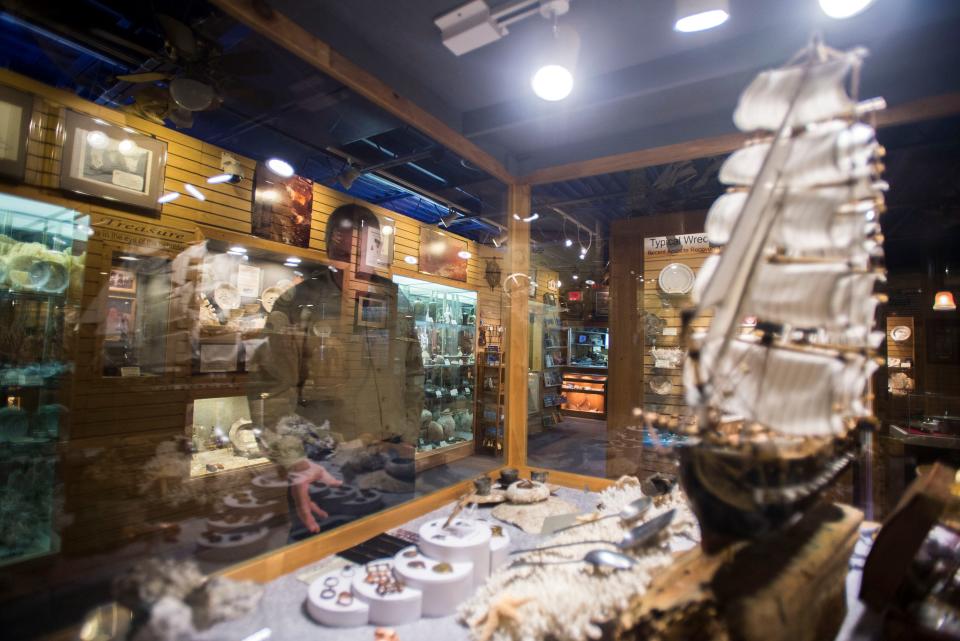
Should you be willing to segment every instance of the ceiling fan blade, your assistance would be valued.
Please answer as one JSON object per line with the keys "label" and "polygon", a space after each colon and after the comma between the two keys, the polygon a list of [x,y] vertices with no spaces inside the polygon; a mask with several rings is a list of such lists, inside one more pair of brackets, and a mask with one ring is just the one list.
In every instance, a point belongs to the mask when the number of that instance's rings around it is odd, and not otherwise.
{"label": "ceiling fan blade", "polygon": [[196,36],[190,27],[176,19],[164,14],[157,14],[157,19],[164,32],[168,44],[178,58],[188,61],[197,60],[200,56],[200,49]]}
{"label": "ceiling fan blade", "polygon": [[144,72],[142,73],[125,74],[116,76],[116,79],[123,82],[138,83],[146,83],[155,82],[163,80],[168,80],[174,77],[171,74],[158,72]]}

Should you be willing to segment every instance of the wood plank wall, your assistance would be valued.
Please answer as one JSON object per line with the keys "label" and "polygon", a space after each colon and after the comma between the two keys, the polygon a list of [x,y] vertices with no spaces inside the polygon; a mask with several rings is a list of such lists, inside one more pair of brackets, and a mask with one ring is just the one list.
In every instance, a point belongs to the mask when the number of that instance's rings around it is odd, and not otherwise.
{"label": "wood plank wall", "polygon": [[[255,469],[190,480],[187,455],[160,454],[160,449],[174,447],[175,440],[190,436],[189,422],[194,399],[245,395],[245,375],[192,375],[188,329],[173,318],[166,344],[169,372],[157,377],[104,378],[99,357],[102,349],[108,266],[116,253],[133,251],[172,257],[203,237],[237,238],[274,251],[281,257],[302,251],[247,236],[251,230],[252,184],[257,162],[230,152],[243,166],[246,178],[241,184],[207,185],[206,177],[219,173],[222,149],[179,132],[124,113],[113,111],[5,70],[0,70],[0,83],[35,94],[34,124],[29,137],[27,185],[1,186],[0,190],[63,204],[90,215],[95,232],[87,247],[75,379],[62,467],[67,512],[72,523],[63,533],[63,551],[69,555],[114,548],[139,535],[146,526],[213,512],[222,494],[239,485],[246,485]],[[113,207],[105,201],[82,201],[59,191],[63,109],[70,108],[166,141],[168,150],[164,189],[181,191],[184,181],[200,186],[208,199],[202,202],[186,196],[163,206],[159,219],[151,219]],[[358,204],[395,221],[394,265],[380,276],[399,274],[477,291],[480,316],[485,324],[504,324],[502,289],[488,287],[483,274],[487,257],[503,262],[503,253],[468,241],[469,260],[466,283],[421,275],[402,260],[406,255],[419,256],[420,222],[315,183],[309,249],[306,258],[329,263],[324,240],[327,219],[340,206]],[[378,395],[370,376],[351,378],[365,367],[365,345],[353,333],[354,295],[370,286],[354,272],[359,240],[355,239],[353,261],[338,265],[346,271],[340,331],[346,345],[345,379],[352,392],[341,415],[350,419],[337,429],[348,438],[365,432],[380,433],[385,428],[372,402]],[[385,407],[398,408],[401,401],[395,386],[387,386]],[[384,424],[397,420],[388,416]]]}

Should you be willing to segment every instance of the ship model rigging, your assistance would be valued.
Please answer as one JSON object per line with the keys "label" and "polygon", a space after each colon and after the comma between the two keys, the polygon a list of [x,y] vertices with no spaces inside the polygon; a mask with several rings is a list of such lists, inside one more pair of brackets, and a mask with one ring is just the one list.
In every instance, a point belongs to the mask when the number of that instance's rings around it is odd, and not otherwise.
{"label": "ship model rigging", "polygon": [[[691,441],[680,450],[681,480],[702,527],[705,547],[716,547],[729,539],[754,538],[783,528],[800,518],[857,453],[857,432],[872,420],[868,380],[877,366],[874,352],[884,335],[874,331],[874,311],[881,297],[873,291],[884,278],[879,218],[887,185],[880,180],[882,149],[876,141],[874,128],[863,120],[886,106],[882,99],[857,102],[859,73],[865,50],[836,51],[815,40],[784,67],[760,73],[741,96],[733,119],[738,129],[759,135],[723,162],[719,178],[729,189],[711,206],[706,223],[707,236],[719,250],[706,260],[693,287],[693,308],[684,312],[684,333],[690,352],[684,368],[685,395],[696,415]],[[706,330],[692,331],[696,320],[710,320]]]}

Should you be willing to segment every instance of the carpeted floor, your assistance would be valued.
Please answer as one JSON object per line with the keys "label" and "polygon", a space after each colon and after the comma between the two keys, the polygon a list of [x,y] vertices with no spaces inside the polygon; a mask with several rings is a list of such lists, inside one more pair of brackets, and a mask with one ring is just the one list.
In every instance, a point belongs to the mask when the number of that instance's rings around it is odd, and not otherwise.
{"label": "carpeted floor", "polygon": [[606,477],[607,427],[605,421],[565,416],[562,422],[539,433],[531,435],[528,440],[528,462],[530,466],[552,469],[592,476]]}

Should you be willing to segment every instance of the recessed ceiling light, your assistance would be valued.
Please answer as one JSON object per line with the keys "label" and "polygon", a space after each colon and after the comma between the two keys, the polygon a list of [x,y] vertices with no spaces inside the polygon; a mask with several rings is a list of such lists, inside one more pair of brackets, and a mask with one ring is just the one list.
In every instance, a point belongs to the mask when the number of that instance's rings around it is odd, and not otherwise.
{"label": "recessed ceiling light", "polygon": [[585,284],[592,286],[596,284],[594,280],[590,279],[586,279],[588,280],[585,280]]}
{"label": "recessed ceiling light", "polygon": [[531,86],[535,94],[543,100],[554,102],[565,99],[572,91],[574,83],[572,72],[561,65],[551,64],[540,67],[531,79]]}
{"label": "recessed ceiling light", "polygon": [[227,251],[234,253],[243,254],[247,252],[247,249],[241,246],[233,246]]}
{"label": "recessed ceiling light", "polygon": [[873,0],[819,0],[820,7],[827,16],[836,19],[845,19],[857,15],[873,3]]}
{"label": "recessed ceiling light", "polygon": [[198,200],[203,201],[206,199],[199,189],[193,185],[188,183],[184,183],[184,189],[192,196]]}
{"label": "recessed ceiling light", "polygon": [[412,256],[405,256],[404,258],[404,262],[412,265],[417,264],[418,261],[416,257]]}
{"label": "recessed ceiling light", "polygon": [[467,259],[471,258],[471,253],[467,251],[463,250],[458,252],[458,256],[463,259]]}
{"label": "recessed ceiling light", "polygon": [[268,169],[279,176],[284,177],[291,177],[294,173],[294,168],[287,162],[278,158],[271,158],[266,162]]}
{"label": "recessed ceiling light", "polygon": [[234,176],[230,174],[220,174],[208,178],[206,182],[209,184],[219,184],[229,182]]}
{"label": "recessed ceiling light", "polygon": [[575,281],[579,280],[579,276],[575,274],[573,276],[572,274],[572,279]]}
{"label": "recessed ceiling light", "polygon": [[158,198],[158,202],[162,204],[171,202],[179,198],[181,194],[178,192],[169,192]]}
{"label": "recessed ceiling light", "polygon": [[687,33],[708,30],[720,26],[729,19],[729,0],[677,0],[677,6],[676,21],[674,27],[675,31]]}
{"label": "recessed ceiling light", "polygon": [[388,235],[392,234],[394,230],[393,226],[389,225],[384,225],[381,230],[382,235]]}

